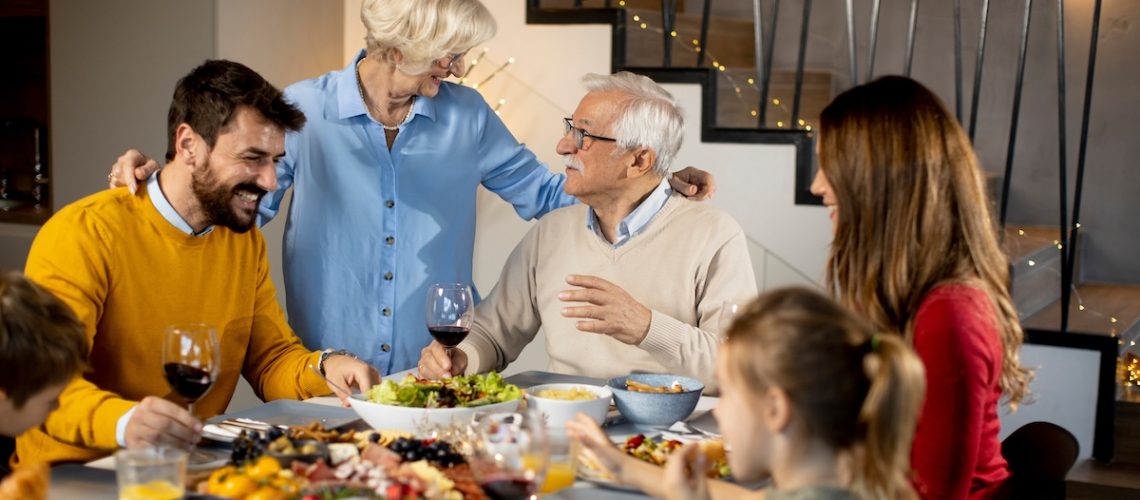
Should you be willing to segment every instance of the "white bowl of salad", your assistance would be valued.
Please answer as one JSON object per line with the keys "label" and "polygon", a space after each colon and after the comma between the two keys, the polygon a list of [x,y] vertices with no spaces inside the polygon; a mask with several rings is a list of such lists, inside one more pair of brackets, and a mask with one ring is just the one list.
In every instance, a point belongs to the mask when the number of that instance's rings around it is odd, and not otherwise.
{"label": "white bowl of salad", "polygon": [[503,413],[516,411],[523,394],[517,386],[508,383],[496,372],[484,374],[457,376],[442,380],[430,380],[420,379],[410,374],[398,382],[387,378],[363,394],[355,395],[349,400],[352,407],[363,420],[376,430],[401,430],[420,435],[426,435],[436,428],[470,423],[476,413]]}

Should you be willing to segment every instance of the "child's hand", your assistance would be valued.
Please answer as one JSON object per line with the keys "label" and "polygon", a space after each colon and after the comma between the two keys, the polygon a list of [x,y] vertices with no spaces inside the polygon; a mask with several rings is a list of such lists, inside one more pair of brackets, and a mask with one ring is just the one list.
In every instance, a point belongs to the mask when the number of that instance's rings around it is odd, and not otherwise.
{"label": "child's hand", "polygon": [[597,464],[587,464],[592,466],[597,465],[607,470],[602,471],[612,473],[615,479],[620,479],[622,468],[622,461],[628,457],[611,442],[609,438],[597,423],[584,413],[579,413],[575,418],[567,422],[566,426],[570,436],[580,442],[583,446],[583,453],[586,457],[596,459]]}
{"label": "child's hand", "polygon": [[690,443],[670,455],[665,467],[665,477],[664,481],[666,493],[665,497],[669,500],[704,500],[709,498],[708,487],[708,480],[705,473],[708,468],[707,460],[697,443]]}

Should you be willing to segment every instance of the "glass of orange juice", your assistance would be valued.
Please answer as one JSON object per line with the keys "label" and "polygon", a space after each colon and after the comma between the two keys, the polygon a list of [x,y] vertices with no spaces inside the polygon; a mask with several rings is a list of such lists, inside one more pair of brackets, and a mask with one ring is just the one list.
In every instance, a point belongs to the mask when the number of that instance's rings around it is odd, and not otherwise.
{"label": "glass of orange juice", "polygon": [[571,439],[564,433],[551,433],[549,440],[550,453],[548,460],[546,473],[539,492],[545,494],[553,493],[570,486],[575,482],[577,465],[576,458],[580,444],[575,440]]}
{"label": "glass of orange juice", "polygon": [[182,498],[185,492],[187,453],[178,449],[163,447],[152,447],[140,449],[120,450],[115,455],[119,500],[170,500]]}

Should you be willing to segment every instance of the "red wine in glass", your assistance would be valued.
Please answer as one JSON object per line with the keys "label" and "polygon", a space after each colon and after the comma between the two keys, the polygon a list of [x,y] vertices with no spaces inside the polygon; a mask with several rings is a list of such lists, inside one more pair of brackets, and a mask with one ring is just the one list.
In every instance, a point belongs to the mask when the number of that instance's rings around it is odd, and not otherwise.
{"label": "red wine in glass", "polygon": [[434,338],[442,345],[448,348],[452,348],[460,344],[469,333],[469,328],[462,326],[429,326],[429,331]]}
{"label": "red wine in glass", "polygon": [[209,371],[184,364],[171,362],[164,364],[164,373],[167,381],[173,389],[189,403],[193,403],[209,390],[213,382],[213,376]]}
{"label": "red wine in glass", "polygon": [[492,476],[483,482],[481,485],[487,495],[493,500],[519,500],[526,499],[535,493],[537,488],[534,479],[529,479],[525,477],[513,476]]}
{"label": "red wine in glass", "polygon": [[467,336],[473,317],[474,308],[471,290],[467,285],[458,283],[437,283],[429,286],[426,307],[426,324],[431,334],[440,344],[444,346],[449,357],[456,346]]}

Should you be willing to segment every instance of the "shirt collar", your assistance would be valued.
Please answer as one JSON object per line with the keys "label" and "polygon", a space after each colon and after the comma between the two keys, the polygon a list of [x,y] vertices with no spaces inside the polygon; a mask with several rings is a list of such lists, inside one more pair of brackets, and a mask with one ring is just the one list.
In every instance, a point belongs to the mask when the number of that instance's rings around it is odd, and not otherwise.
{"label": "shirt collar", "polygon": [[199,232],[194,232],[192,228],[173,207],[163,193],[159,184],[159,180],[160,170],[150,177],[147,181],[146,187],[149,198],[156,209],[162,216],[165,220],[187,235],[199,237],[204,236],[212,231],[214,227],[213,225],[208,226]]}
{"label": "shirt collar", "polygon": [[[368,112],[358,82],[356,64],[366,56],[366,50],[362,49],[336,76],[337,85],[336,94],[338,114],[340,119],[344,119],[359,116],[367,116]],[[423,115],[435,122],[436,116],[434,99],[417,96],[413,104],[412,115]]]}
{"label": "shirt collar", "polygon": [[[663,207],[673,193],[667,179],[662,179],[661,183],[651,192],[649,196],[619,223],[616,236],[616,241],[611,244],[611,248],[618,248],[643,231]],[[587,227],[606,242],[595,212],[591,206],[587,214]]]}

